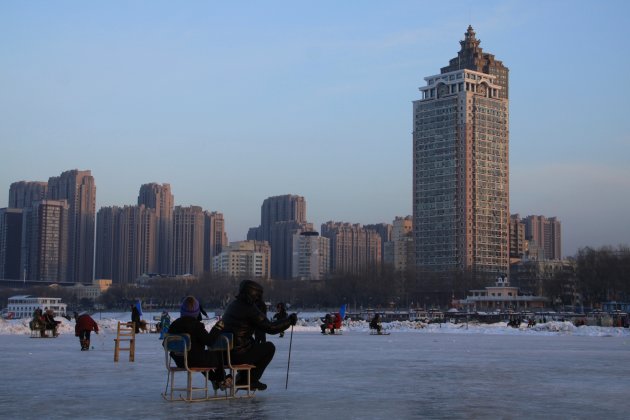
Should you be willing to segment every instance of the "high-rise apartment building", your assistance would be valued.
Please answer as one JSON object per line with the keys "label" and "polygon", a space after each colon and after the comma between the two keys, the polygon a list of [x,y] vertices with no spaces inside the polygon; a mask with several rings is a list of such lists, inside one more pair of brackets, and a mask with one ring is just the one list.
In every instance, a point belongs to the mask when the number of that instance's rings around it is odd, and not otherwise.
{"label": "high-rise apartment building", "polygon": [[525,225],[521,219],[519,214],[514,214],[510,216],[510,258],[515,260],[522,259],[528,250],[528,243],[525,236]]}
{"label": "high-rise apartment building", "polygon": [[330,239],[330,262],[331,272],[339,274],[360,274],[372,269],[379,270],[381,263],[381,239],[378,233],[370,229],[366,229],[359,224],[353,224],[341,222],[334,222],[330,221],[321,225],[321,235]]}
{"label": "high-rise apartment building", "polygon": [[96,277],[110,279],[115,283],[131,283],[144,274],[156,273],[158,265],[157,220],[156,210],[147,208],[143,205],[138,206],[106,207],[99,209],[97,221],[97,232]]}
{"label": "high-rise apartment building", "polygon": [[204,243],[205,247],[204,256],[204,271],[212,271],[213,267],[213,258],[221,253],[224,247],[228,246],[228,241],[223,214],[219,212],[212,212],[204,211]]}
{"label": "high-rise apartment building", "polygon": [[302,280],[324,280],[330,271],[330,239],[320,236],[318,232],[309,231],[293,234],[292,278]]}
{"label": "high-rise apartment building", "polygon": [[23,221],[23,209],[11,208],[4,208],[0,210],[0,278],[5,279],[21,279],[23,275],[23,268],[21,264],[22,231]]}
{"label": "high-rise apartment building", "polygon": [[204,244],[205,218],[204,212],[201,207],[197,206],[181,207],[183,206],[176,206],[173,213],[174,226],[173,231],[173,255],[171,264],[173,275],[179,275],[190,274],[196,276],[201,275],[204,271],[204,253],[205,249]]}
{"label": "high-rise apartment building", "polygon": [[26,271],[26,279],[33,280],[59,282],[66,281],[70,268],[68,264],[69,259],[67,243],[70,239],[68,234],[70,217],[69,212],[69,206],[65,200],[43,200],[34,202],[31,206],[24,209],[23,224],[23,236],[21,258],[22,263]]}
{"label": "high-rise apartment building", "polygon": [[90,171],[69,170],[64,172],[60,176],[49,178],[47,197],[52,200],[66,200],[68,204],[68,277],[64,280],[71,282],[92,283],[93,275],[94,246],[96,185]]}
{"label": "high-rise apartment building", "polygon": [[172,256],[174,196],[172,195],[170,184],[166,183],[163,184],[151,183],[141,185],[138,197],[138,205],[143,205],[148,208],[155,209],[157,218],[158,267],[157,270],[160,274],[171,274],[171,269],[170,264]]}
{"label": "high-rise apartment building", "polygon": [[385,244],[385,253],[382,258],[384,262],[392,265],[395,271],[404,272],[409,266],[413,266],[414,261],[413,244],[413,221],[412,216],[400,217],[397,216],[394,220],[392,226],[392,231],[391,240]]}
{"label": "high-rise apartment building", "polygon": [[421,87],[422,99],[413,102],[413,221],[416,268],[421,271],[447,274],[460,271],[468,271],[490,283],[500,274],[508,274],[509,260],[509,150],[508,69],[491,54],[483,52],[473,30],[469,26],[457,57],[437,75],[426,77],[426,86]]}
{"label": "high-rise apartment building", "polygon": [[303,197],[295,195],[283,195],[266,198],[261,207],[261,224],[255,228],[250,228],[247,236],[248,240],[268,241],[272,250],[271,269],[271,276],[275,279],[290,279],[292,275],[293,234],[301,232],[314,230],[312,224],[306,222],[306,203]]}
{"label": "high-rise apartment building", "polygon": [[381,255],[383,259],[385,255],[385,250],[386,244],[392,240],[392,230],[393,228],[391,224],[385,223],[380,223],[376,224],[372,224],[364,225],[364,228],[372,230],[378,233],[381,238]]}
{"label": "high-rise apartment building", "polygon": [[[562,259],[561,240],[561,222],[555,217],[547,218],[543,216],[530,215],[521,221],[525,226],[525,237],[529,243],[530,250],[539,256],[535,259],[552,260],[558,260]],[[534,248],[539,247],[538,253]]]}
{"label": "high-rise apartment building", "polygon": [[10,185],[9,195],[8,208],[22,209],[28,207],[32,207],[32,203],[35,201],[40,201],[45,199],[47,195],[48,186],[47,182],[25,181],[18,181],[20,182],[15,182]]}

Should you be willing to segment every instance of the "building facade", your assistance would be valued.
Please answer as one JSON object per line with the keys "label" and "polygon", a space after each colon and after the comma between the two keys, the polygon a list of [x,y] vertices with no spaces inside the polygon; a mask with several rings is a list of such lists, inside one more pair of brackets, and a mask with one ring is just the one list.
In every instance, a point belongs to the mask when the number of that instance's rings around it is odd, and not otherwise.
{"label": "building facade", "polygon": [[413,219],[411,215],[404,217],[396,217],[393,222],[392,229],[391,241],[386,244],[383,259],[384,262],[392,265],[395,271],[402,272],[406,271],[409,266],[413,266],[414,262],[413,243]]}
{"label": "building facade", "polygon": [[18,181],[20,182],[15,182],[10,185],[8,207],[13,208],[22,209],[27,207],[31,207],[34,201],[40,201],[46,199],[47,196],[48,186],[47,182],[29,181]]}
{"label": "building facade", "polygon": [[204,242],[205,246],[204,257],[204,271],[212,271],[213,267],[213,259],[222,252],[224,247],[228,246],[228,241],[223,214],[219,212],[212,212],[204,211]]}
{"label": "building facade", "polygon": [[104,207],[99,210],[97,221],[97,231],[96,278],[109,278],[116,284],[134,282],[141,274],[156,273],[158,266],[158,243],[157,239],[158,223],[156,210],[140,206]]}
{"label": "building facade", "polygon": [[499,275],[507,274],[509,267],[509,150],[508,69],[492,55],[483,52],[473,30],[469,26],[457,57],[451,60],[449,66],[442,68],[440,74],[426,77],[427,85],[421,88],[422,98],[413,102],[413,228],[416,270],[447,274],[455,272],[468,271],[489,283]]}
{"label": "building facade", "polygon": [[534,246],[539,248],[537,253],[538,259],[547,260],[562,260],[561,222],[555,217],[548,218],[538,215],[531,215],[521,220],[525,227],[525,237],[529,243],[529,247],[534,251]]}
{"label": "building facade", "polygon": [[510,257],[511,261],[521,260],[528,252],[528,243],[525,237],[525,225],[522,221],[519,214],[510,215]]}
{"label": "building facade", "polygon": [[321,236],[316,232],[312,231],[297,233],[293,235],[292,278],[300,280],[324,280],[330,271],[330,246],[329,239]]}
{"label": "building facade", "polygon": [[5,279],[21,279],[24,274],[21,259],[22,237],[23,215],[23,209],[19,208],[4,208],[0,210],[0,278]]}
{"label": "building facade", "polygon": [[65,200],[42,200],[33,203],[32,206],[24,209],[21,260],[26,273],[26,278],[30,280],[57,282],[64,282],[70,275],[70,271],[68,251],[69,233],[69,206]]}
{"label": "building facade", "polygon": [[172,263],[171,267],[174,275],[179,275],[190,274],[194,276],[200,276],[204,271],[204,254],[205,250],[204,243],[205,221],[205,214],[201,207],[197,206],[182,207],[177,205],[174,210],[173,247]]}
{"label": "building facade", "polygon": [[381,263],[381,236],[376,232],[365,228],[359,224],[354,224],[330,221],[321,225],[321,235],[329,239],[330,243],[330,267],[332,273],[341,274],[361,274],[371,270],[379,270]]}
{"label": "building facade", "polygon": [[270,262],[271,250],[268,243],[264,241],[249,240],[230,243],[217,256],[213,257],[213,272],[222,274],[237,278],[259,279],[264,280],[270,278]]}

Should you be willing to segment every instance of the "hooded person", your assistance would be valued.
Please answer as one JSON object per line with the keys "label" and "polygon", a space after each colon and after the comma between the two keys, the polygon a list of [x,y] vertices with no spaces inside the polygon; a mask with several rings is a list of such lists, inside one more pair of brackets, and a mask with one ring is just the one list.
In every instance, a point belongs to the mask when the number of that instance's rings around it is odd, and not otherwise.
{"label": "hooded person", "polygon": [[99,333],[99,329],[97,324],[91,316],[85,312],[80,313],[74,312],[74,317],[76,322],[75,327],[75,336],[79,338],[81,346],[81,351],[88,351],[90,348],[90,337],[92,330],[97,334]]}
{"label": "hooded person", "polygon": [[[190,349],[187,356],[189,367],[218,367],[214,371],[209,373],[209,378],[213,383],[215,389],[219,387],[222,389],[229,386],[223,368],[223,360],[221,352],[206,350],[206,346],[212,346],[220,335],[220,331],[213,327],[209,333],[206,329],[205,324],[198,319],[200,312],[200,305],[198,300],[194,296],[189,296],[183,299],[180,309],[180,317],[171,323],[168,329],[168,334],[189,334],[191,343]],[[178,367],[184,367],[184,362],[183,357],[171,353],[171,356]]]}
{"label": "hooded person", "polygon": [[[230,303],[222,317],[215,327],[221,328],[225,331],[233,334],[234,345],[231,354],[231,361],[236,364],[252,364],[256,366],[251,372],[251,388],[255,390],[263,390],[267,388],[266,384],[260,382],[263,373],[275,354],[275,345],[270,341],[260,342],[255,340],[254,335],[256,331],[274,335],[286,330],[297,322],[297,315],[293,313],[283,320],[270,321],[258,306],[263,300],[263,287],[253,280],[243,280],[240,284],[238,293],[235,300]],[[236,377],[238,385],[245,383],[245,378]]]}

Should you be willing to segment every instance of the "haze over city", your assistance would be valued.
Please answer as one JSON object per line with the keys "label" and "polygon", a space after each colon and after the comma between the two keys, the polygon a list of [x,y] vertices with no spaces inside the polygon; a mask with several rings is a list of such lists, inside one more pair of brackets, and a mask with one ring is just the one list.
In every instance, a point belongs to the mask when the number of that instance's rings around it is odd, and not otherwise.
{"label": "haze over city", "polygon": [[630,139],[625,100],[630,94],[630,85],[623,81],[629,62],[624,31],[630,21],[630,6],[623,1],[484,2],[483,8],[471,1],[445,3],[401,1],[386,2],[248,3],[189,2],[183,5],[166,2],[89,3],[65,2],[4,3],[0,8],[0,90],[0,208],[5,206],[12,181],[43,181],[68,169],[91,170],[97,187],[97,207],[136,203],[140,185],[151,182],[170,183],[177,205],[194,205],[224,213],[229,241],[243,240],[249,228],[260,224],[260,207],[265,197],[295,193],[307,199],[307,219],[317,227],[328,220],[368,224],[391,221],[412,212],[412,101],[421,98],[418,89],[456,54],[469,24],[474,27],[484,49],[493,53],[510,68],[510,213],[553,215],[563,223],[563,255],[573,255],[580,247],[628,244],[630,224],[623,222],[630,209]]}

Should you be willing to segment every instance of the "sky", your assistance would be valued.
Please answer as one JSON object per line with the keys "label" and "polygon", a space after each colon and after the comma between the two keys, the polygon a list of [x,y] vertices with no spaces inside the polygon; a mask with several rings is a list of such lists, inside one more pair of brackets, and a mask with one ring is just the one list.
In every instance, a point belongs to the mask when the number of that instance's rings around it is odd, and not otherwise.
{"label": "sky", "polygon": [[57,1],[1,2],[0,11],[0,207],[7,206],[10,183],[21,180],[44,181],[69,169],[91,170],[97,186],[96,207],[135,204],[140,186],[148,182],[170,183],[177,205],[195,205],[224,214],[229,241],[245,240],[248,228],[259,225],[262,200],[273,195],[298,194],[307,200],[307,219],[317,227],[328,220],[367,224],[386,222],[412,213],[412,101],[420,98],[419,88],[455,55],[470,23],[485,49],[510,68],[510,211],[525,216],[532,214],[558,218],[562,224],[563,255],[574,255],[581,247],[630,244],[630,223],[625,222],[630,210],[630,119],[625,116],[630,89],[626,74],[630,67],[626,32],[630,22],[629,1],[443,1],[385,1],[171,2],[167,1],[101,2]]}

